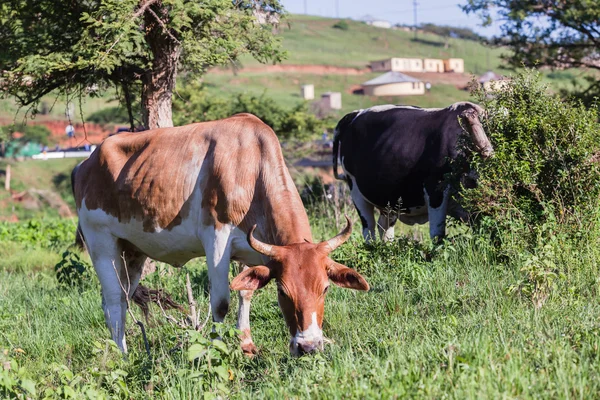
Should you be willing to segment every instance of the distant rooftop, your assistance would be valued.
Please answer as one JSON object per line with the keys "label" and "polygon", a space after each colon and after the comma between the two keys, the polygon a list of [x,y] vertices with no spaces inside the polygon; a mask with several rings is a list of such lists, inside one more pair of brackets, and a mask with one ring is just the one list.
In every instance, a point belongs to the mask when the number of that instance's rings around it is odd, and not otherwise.
{"label": "distant rooftop", "polygon": [[487,72],[480,76],[478,80],[479,83],[485,83],[494,80],[502,80],[505,78],[504,77],[492,71],[487,71]]}
{"label": "distant rooftop", "polygon": [[421,82],[421,80],[396,71],[390,71],[378,77],[363,83],[364,86],[381,85],[386,84],[406,82]]}

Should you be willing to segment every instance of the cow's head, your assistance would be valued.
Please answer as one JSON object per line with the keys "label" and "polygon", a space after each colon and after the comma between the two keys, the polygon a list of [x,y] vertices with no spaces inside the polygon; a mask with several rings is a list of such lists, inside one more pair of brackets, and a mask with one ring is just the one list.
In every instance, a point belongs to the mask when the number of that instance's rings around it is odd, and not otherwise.
{"label": "cow's head", "polygon": [[461,124],[468,132],[477,150],[485,160],[493,154],[493,147],[485,132],[480,120],[485,114],[485,110],[481,107],[475,104],[467,102],[461,103],[460,114]]}
{"label": "cow's head", "polygon": [[256,266],[245,270],[232,281],[231,288],[235,290],[255,290],[264,287],[271,279],[275,279],[278,290],[278,301],[291,335],[290,350],[292,354],[297,355],[323,349],[322,327],[325,297],[329,286],[329,281],[341,287],[368,291],[369,286],[365,279],[356,271],[338,263],[329,258],[329,254],[343,243],[350,237],[352,225],[347,216],[347,227],[332,239],[319,243],[304,242],[283,246],[277,246],[264,243],[254,238],[253,233],[256,225],[248,232],[248,241],[251,247],[258,252],[269,257],[270,261],[264,266]]}

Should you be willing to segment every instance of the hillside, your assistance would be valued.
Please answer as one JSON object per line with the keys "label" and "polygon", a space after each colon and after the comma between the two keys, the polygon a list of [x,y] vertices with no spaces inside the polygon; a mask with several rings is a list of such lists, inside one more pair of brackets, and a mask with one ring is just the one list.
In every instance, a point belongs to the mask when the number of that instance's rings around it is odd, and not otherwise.
{"label": "hillside", "polygon": [[[414,33],[405,31],[376,28],[357,21],[347,20],[349,29],[345,31],[331,27],[339,20],[314,16],[290,15],[282,25],[281,32],[284,47],[288,52],[288,58],[282,64],[314,64],[347,67],[364,68],[369,61],[381,59],[392,56],[399,57],[464,58],[465,62],[465,70],[470,73],[480,74],[490,69],[496,69],[501,65],[500,56],[503,49],[491,49],[473,41],[451,38],[447,40],[448,48],[445,48],[445,38],[436,35],[418,32],[418,39],[414,41]],[[255,61],[247,60],[243,63],[249,66],[259,64]]]}
{"label": "hillside", "polygon": [[[352,110],[385,103],[408,104],[426,107],[443,107],[457,101],[469,100],[470,96],[464,89],[469,79],[491,69],[502,73],[500,56],[505,49],[490,48],[473,41],[443,37],[419,31],[416,41],[412,32],[377,28],[355,21],[348,21],[349,30],[333,29],[337,19],[300,15],[289,15],[281,26],[280,37],[289,57],[279,65],[263,65],[248,57],[242,58],[242,68],[236,71],[229,68],[213,69],[202,78],[208,92],[213,96],[225,97],[240,93],[263,95],[274,98],[281,106],[292,107],[303,101],[300,97],[300,84],[315,84],[315,98],[328,91],[338,91],[342,93],[343,109],[335,113],[334,118]],[[367,67],[369,61],[393,57],[463,58],[465,62],[465,74],[409,74],[432,83],[431,91],[423,96],[371,97],[352,93],[363,83],[379,75],[371,72]],[[82,106],[74,109],[76,122],[87,118],[93,112],[115,105],[114,93],[108,92],[103,98],[84,98]],[[65,122],[65,99],[59,95],[45,96],[43,101],[50,110],[47,115],[38,115],[35,121],[61,120]],[[17,108],[12,100],[0,100],[0,124],[7,124],[22,118],[22,112],[17,116]],[[570,86],[573,74],[567,72],[558,74],[548,74],[549,80],[555,88]],[[110,126],[108,130],[92,129],[93,133],[104,135],[115,126]],[[63,140],[61,128],[56,130],[57,137],[52,141]],[[82,129],[77,129],[77,137],[83,141]],[[185,85],[185,74],[181,74],[180,85]],[[98,142],[102,136],[93,137],[92,142]]]}

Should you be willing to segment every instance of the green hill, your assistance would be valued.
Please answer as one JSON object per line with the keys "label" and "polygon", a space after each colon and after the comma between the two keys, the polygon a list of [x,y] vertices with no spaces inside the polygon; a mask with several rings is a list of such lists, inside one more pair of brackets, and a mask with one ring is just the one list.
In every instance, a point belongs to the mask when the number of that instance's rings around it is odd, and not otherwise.
{"label": "green hill", "polygon": [[504,50],[485,46],[477,42],[462,39],[446,38],[428,33],[419,32],[415,41],[413,32],[377,28],[355,21],[348,21],[348,30],[337,29],[332,26],[339,20],[314,16],[290,15],[282,25],[280,34],[288,56],[278,71],[274,71],[250,58],[242,59],[243,68],[235,74],[230,70],[211,71],[204,78],[208,91],[216,96],[243,92],[266,95],[274,98],[285,106],[292,106],[302,101],[300,97],[300,84],[314,83],[316,99],[323,93],[329,91],[338,91],[342,93],[343,108],[338,115],[352,110],[385,103],[410,104],[426,107],[441,107],[455,102],[469,99],[469,94],[463,89],[465,78],[458,85],[446,74],[439,74],[441,82],[434,82],[430,93],[422,96],[374,97],[353,94],[354,90],[359,88],[362,83],[375,77],[381,73],[346,74],[342,71],[304,72],[295,71],[286,72],[292,66],[315,66],[319,65],[332,67],[365,69],[370,61],[394,57],[464,58],[466,75],[478,75],[490,69],[498,70],[501,65],[500,55]]}
{"label": "green hill", "polygon": [[[281,31],[284,47],[288,52],[288,58],[282,64],[314,64],[364,68],[369,61],[392,57],[464,58],[465,62],[465,71],[469,73],[480,74],[490,69],[498,69],[501,65],[500,55],[504,50],[496,48],[492,49],[474,41],[451,38],[447,39],[430,33],[418,33],[416,41],[413,33],[400,30],[384,29],[370,26],[360,22],[347,20],[349,30],[344,30],[333,28],[338,19],[299,15],[291,15],[282,25]],[[246,59],[245,65],[258,65],[256,61]]]}

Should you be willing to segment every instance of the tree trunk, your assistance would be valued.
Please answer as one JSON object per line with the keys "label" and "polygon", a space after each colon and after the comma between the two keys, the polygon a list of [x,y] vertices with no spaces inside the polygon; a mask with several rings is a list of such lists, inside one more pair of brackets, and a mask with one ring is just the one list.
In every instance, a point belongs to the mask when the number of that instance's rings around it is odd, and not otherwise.
{"label": "tree trunk", "polygon": [[153,67],[142,78],[142,100],[143,122],[146,129],[151,129],[173,126],[172,115],[172,94],[175,87],[178,63],[181,52],[181,43],[168,29],[168,9],[159,2],[148,8],[145,13],[146,40],[153,54]]}

